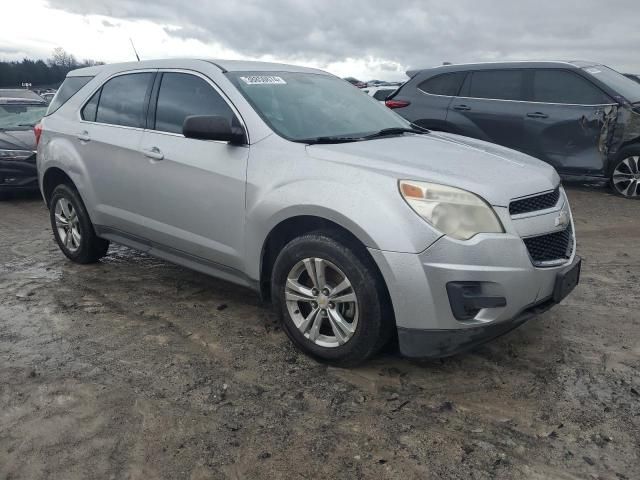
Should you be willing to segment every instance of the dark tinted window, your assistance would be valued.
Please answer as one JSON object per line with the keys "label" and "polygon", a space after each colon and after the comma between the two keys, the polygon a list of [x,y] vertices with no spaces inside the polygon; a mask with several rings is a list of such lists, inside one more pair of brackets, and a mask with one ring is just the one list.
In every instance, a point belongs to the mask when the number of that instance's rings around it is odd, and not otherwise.
{"label": "dark tinted window", "polygon": [[465,78],[467,72],[458,72],[454,73],[451,73],[439,75],[426,80],[419,85],[418,88],[423,91],[431,94],[449,96],[455,96],[459,93],[461,85]]}
{"label": "dark tinted window", "polygon": [[153,77],[153,73],[137,73],[122,75],[111,79],[103,86],[96,117],[96,122],[133,127],[144,127],[146,108],[146,94]]}
{"label": "dark tinted window", "polygon": [[383,90],[379,90],[374,93],[373,98],[377,100],[382,101],[386,99],[389,95],[395,91],[395,89],[385,89]]}
{"label": "dark tinted window", "polygon": [[485,71],[477,71],[472,74],[468,96],[475,98],[497,99],[510,100],[524,100],[524,71],[520,70],[489,70]]}
{"label": "dark tinted window", "polygon": [[155,130],[177,133],[182,133],[183,122],[188,115],[221,115],[232,121],[234,114],[226,102],[206,81],[194,75],[178,73],[164,73],[158,95],[155,124]]}
{"label": "dark tinted window", "polygon": [[609,103],[610,99],[598,88],[589,81],[570,71],[556,70],[537,70],[534,75],[533,84],[533,101],[540,102],[568,104],[576,104],[593,105]]}
{"label": "dark tinted window", "polygon": [[67,77],[62,84],[51,102],[47,111],[47,115],[51,114],[61,107],[65,103],[93,78],[92,76],[78,76],[76,77]]}
{"label": "dark tinted window", "polygon": [[82,110],[81,115],[82,119],[85,120],[95,122],[96,118],[98,103],[100,96],[101,90],[98,90],[91,98],[88,103],[86,103]]}

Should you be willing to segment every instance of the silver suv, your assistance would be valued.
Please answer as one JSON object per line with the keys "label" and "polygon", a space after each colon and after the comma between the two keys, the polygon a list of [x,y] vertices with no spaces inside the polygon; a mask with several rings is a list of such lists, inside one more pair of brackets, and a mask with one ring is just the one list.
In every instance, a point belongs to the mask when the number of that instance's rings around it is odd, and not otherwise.
{"label": "silver suv", "polygon": [[273,303],[291,340],[302,350],[322,360],[351,366],[368,358],[396,336],[403,355],[435,358],[451,355],[509,331],[564,298],[577,285],[581,262],[576,255],[571,210],[553,167],[520,153],[477,140],[419,129],[343,80],[316,69],[254,62],[192,60],[163,60],[85,68],[70,73],[42,124],[37,157],[40,184],[50,215],[55,239],[65,255],[77,263],[93,263],[106,254],[111,241],[126,245],[184,266],[252,288]]}

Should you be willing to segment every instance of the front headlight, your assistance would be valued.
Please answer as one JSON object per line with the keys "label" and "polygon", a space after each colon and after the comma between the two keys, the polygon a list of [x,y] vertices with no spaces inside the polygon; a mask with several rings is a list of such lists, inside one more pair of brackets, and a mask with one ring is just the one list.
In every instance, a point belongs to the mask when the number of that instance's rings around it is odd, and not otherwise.
{"label": "front headlight", "polygon": [[0,149],[0,160],[12,160],[17,161],[24,160],[32,156],[34,153],[33,151],[23,150],[8,150]]}
{"label": "front headlight", "polygon": [[467,240],[479,233],[504,233],[504,230],[492,207],[477,195],[464,190],[448,186],[416,181],[401,180],[399,184],[400,192],[405,200],[413,210],[436,229],[456,239]]}

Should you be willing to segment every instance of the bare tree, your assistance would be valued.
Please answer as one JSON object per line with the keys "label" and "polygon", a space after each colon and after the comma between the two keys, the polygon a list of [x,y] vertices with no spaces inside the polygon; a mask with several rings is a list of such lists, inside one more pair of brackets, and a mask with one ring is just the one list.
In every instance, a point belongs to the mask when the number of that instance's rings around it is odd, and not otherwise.
{"label": "bare tree", "polygon": [[49,61],[50,64],[60,67],[64,69],[72,69],[77,67],[78,63],[74,56],[70,54],[60,47],[56,47],[53,51],[51,59]]}

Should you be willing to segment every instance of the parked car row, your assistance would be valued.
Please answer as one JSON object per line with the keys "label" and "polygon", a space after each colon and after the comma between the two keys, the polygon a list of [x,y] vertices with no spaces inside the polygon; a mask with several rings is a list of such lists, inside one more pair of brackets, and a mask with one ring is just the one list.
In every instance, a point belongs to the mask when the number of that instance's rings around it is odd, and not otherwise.
{"label": "parked car row", "polygon": [[640,199],[640,84],[603,65],[584,62],[507,62],[443,66],[408,72],[411,79],[391,95],[386,104],[412,123],[421,127],[475,138],[521,151],[552,165],[565,180],[609,182],[616,193],[628,198]]}

